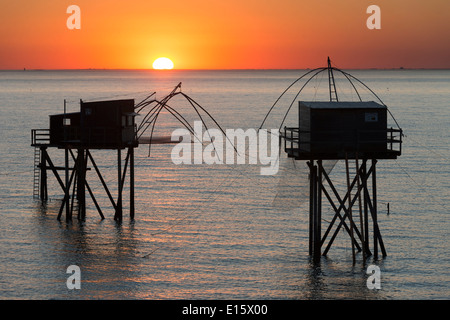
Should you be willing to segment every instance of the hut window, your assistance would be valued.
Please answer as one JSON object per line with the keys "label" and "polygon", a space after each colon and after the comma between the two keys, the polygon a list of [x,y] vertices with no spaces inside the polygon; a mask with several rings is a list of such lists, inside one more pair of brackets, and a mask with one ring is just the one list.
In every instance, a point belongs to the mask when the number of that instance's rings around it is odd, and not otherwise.
{"label": "hut window", "polygon": [[69,118],[63,118],[63,126],[70,126],[71,124],[71,119]]}
{"label": "hut window", "polygon": [[378,113],[374,112],[376,113],[365,113],[365,122],[378,122]]}
{"label": "hut window", "polygon": [[122,127],[131,126],[133,125],[133,116],[129,115],[122,115]]}

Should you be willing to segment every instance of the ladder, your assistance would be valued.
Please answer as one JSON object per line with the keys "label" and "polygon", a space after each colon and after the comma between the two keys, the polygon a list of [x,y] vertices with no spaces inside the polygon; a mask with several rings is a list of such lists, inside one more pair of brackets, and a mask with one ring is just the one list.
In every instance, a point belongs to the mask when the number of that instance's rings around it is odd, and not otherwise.
{"label": "ladder", "polygon": [[40,148],[36,146],[34,150],[34,168],[33,187],[33,197],[38,198],[40,194],[39,195],[40,189],[40,168],[39,168],[41,153]]}
{"label": "ladder", "polygon": [[333,67],[332,69],[331,63],[329,57],[328,58],[328,70],[329,86],[330,102],[336,101],[337,102],[338,102],[338,98],[336,88],[333,72]]}

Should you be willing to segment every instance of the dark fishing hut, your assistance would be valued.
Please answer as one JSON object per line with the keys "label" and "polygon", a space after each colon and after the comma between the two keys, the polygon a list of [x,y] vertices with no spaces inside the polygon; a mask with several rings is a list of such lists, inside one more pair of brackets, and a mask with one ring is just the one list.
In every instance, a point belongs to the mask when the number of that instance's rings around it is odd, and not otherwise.
{"label": "dark fishing hut", "polygon": [[[130,217],[134,218],[134,150],[138,145],[135,122],[134,99],[120,100],[89,102],[80,101],[80,112],[50,115],[50,122],[49,129],[32,129],[32,145],[35,149],[35,170],[34,193],[42,200],[47,200],[47,171],[51,169],[65,194],[58,216],[59,220],[65,206],[66,212],[66,220],[71,220],[75,197],[78,204],[78,217],[84,220],[86,210],[85,191],[87,190],[93,201],[101,217],[104,217],[99,205],[86,180],[86,171],[90,170],[88,163],[90,162],[97,174],[115,210],[115,220],[122,220],[122,193],[128,165],[129,165],[130,201]],[[117,154],[118,180],[118,191],[117,200],[114,199],[92,155],[91,150],[102,149],[116,150]],[[47,148],[65,149],[65,165],[57,168],[47,152]],[[122,169],[122,154],[123,149],[127,149],[125,164]],[[65,181],[59,176],[59,171],[65,171]],[[71,159],[74,164],[70,166]]]}
{"label": "dark fishing hut", "polygon": [[[309,203],[309,252],[315,262],[319,261],[321,254],[326,255],[339,231],[344,228],[350,236],[352,248],[353,262],[355,262],[355,250],[363,251],[364,261],[372,252],[369,247],[369,242],[373,241],[373,255],[377,259],[379,246],[384,257],[386,252],[378,223],[376,173],[376,162],[381,159],[395,159],[401,155],[402,139],[402,129],[388,127],[388,109],[382,102],[362,101],[352,80],[368,88],[357,79],[342,70],[332,67],[328,58],[328,67],[315,69],[308,72],[314,74],[306,83],[322,72],[328,72],[329,80],[329,101],[298,101],[298,127],[284,127],[280,134],[284,141],[284,149],[288,156],[297,160],[306,160],[309,167],[310,192]],[[345,195],[340,195],[325,170],[322,162],[328,160],[345,160],[347,189]],[[342,73],[355,90],[360,101],[340,101],[336,89],[333,71]],[[322,200],[325,196],[335,213],[326,231],[322,233]],[[354,178],[350,178],[349,160],[355,161]],[[373,240],[369,240],[369,222],[371,218]],[[355,222],[354,211],[358,212],[359,226]]]}

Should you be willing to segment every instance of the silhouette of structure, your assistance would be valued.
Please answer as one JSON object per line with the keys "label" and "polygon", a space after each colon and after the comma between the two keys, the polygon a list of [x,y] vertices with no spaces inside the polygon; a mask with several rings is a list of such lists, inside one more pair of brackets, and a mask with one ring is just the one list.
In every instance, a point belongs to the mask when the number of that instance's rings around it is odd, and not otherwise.
{"label": "silhouette of structure", "polygon": [[[65,210],[66,221],[71,221],[77,199],[77,219],[85,220],[86,213],[86,190],[91,198],[101,218],[104,219],[104,215],[86,178],[86,173],[91,170],[88,165],[93,167],[114,209],[114,220],[121,221],[123,217],[123,192],[126,179],[128,173],[129,187],[129,202],[130,218],[134,220],[135,210],[134,194],[135,190],[134,150],[140,144],[173,143],[169,137],[152,137],[159,114],[164,110],[181,123],[190,133],[195,135],[193,128],[182,114],[167,103],[176,96],[182,96],[192,108],[205,126],[205,116],[214,122],[224,134],[224,131],[213,117],[193,99],[181,91],[181,82],[170,93],[160,101],[153,98],[154,92],[136,105],[134,99],[87,102],[80,101],[80,112],[66,113],[66,105],[64,101],[64,114],[50,115],[50,129],[31,129],[31,146],[35,147],[34,160],[34,186],[33,195],[43,201],[48,201],[48,171],[52,172],[63,192],[64,196],[58,215],[58,221]],[[117,152],[117,196],[114,198],[92,154],[91,150],[109,150]],[[53,148],[64,150],[64,166],[55,166],[48,153],[48,148]],[[144,115],[142,120],[138,125],[135,120],[137,115]],[[150,130],[150,138],[142,137],[147,130]],[[122,154],[124,149],[127,153],[124,160]],[[64,178],[58,173],[64,170]]]}
{"label": "silhouette of structure", "polygon": [[[120,100],[89,102],[80,101],[80,112],[50,115],[50,129],[32,129],[32,145],[35,149],[35,160],[34,195],[39,197],[43,201],[48,200],[47,171],[51,170],[65,194],[58,215],[59,220],[65,208],[66,221],[71,221],[74,205],[74,199],[77,199],[79,219],[84,219],[86,214],[86,189],[95,205],[100,216],[104,218],[103,213],[86,179],[86,171],[90,170],[89,163],[93,166],[108,196],[115,211],[115,220],[122,220],[123,198],[122,193],[128,167],[129,169],[130,197],[130,217],[134,218],[134,150],[138,145],[135,121],[134,100]],[[103,177],[91,152],[96,149],[116,150],[117,154],[118,182],[118,192],[117,199],[114,199]],[[55,148],[65,150],[65,164],[62,168],[55,166],[47,151],[48,148]],[[122,152],[126,149],[125,166],[122,167]],[[64,182],[59,174],[58,171],[64,171],[65,175]],[[69,166],[73,160],[73,167]]]}
{"label": "silhouette of structure", "polygon": [[[322,72],[328,72],[329,101],[298,101],[299,113],[298,126],[280,128],[280,135],[284,142],[284,149],[288,157],[307,162],[309,169],[309,253],[315,262],[319,261],[321,255],[327,254],[340,230],[344,229],[350,237],[351,241],[353,262],[355,263],[355,250],[363,251],[363,259],[373,254],[368,244],[372,241],[374,258],[378,259],[378,247],[380,247],[383,257],[387,255],[378,223],[377,214],[376,164],[379,159],[395,159],[401,155],[402,132],[400,128],[387,128],[388,109],[376,94],[360,81],[351,75],[332,66],[328,57],[328,66],[309,71],[284,91],[266,115],[261,127],[274,107],[291,86],[309,74],[312,74],[297,94],[295,100],[307,84],[316,76]],[[345,160],[347,192],[341,196],[323,166],[323,161]],[[339,72],[349,81],[360,101],[340,101],[336,89],[334,72]],[[335,214],[326,230],[322,233],[322,208],[324,195]],[[360,83],[378,98],[379,102],[363,102],[353,82]],[[354,178],[350,179],[351,171],[349,160],[355,160]],[[370,228],[369,219],[371,219],[373,239],[369,239]],[[356,220],[353,212],[356,205],[358,214]],[[291,104],[283,120],[285,120],[293,104]],[[359,220],[359,225],[354,221]]]}

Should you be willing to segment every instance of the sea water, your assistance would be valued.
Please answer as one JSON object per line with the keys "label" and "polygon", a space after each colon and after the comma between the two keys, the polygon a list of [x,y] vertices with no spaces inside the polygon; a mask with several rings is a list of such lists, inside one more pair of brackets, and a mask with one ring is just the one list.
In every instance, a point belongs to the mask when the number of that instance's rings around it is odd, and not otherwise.
{"label": "sea water", "polygon": [[[261,176],[256,165],[174,165],[170,156],[173,145],[141,145],[136,150],[135,170],[136,190],[136,218],[131,222],[128,216],[127,183],[124,192],[124,220],[116,224],[111,204],[93,170],[88,171],[87,178],[106,217],[103,221],[87,195],[87,220],[68,222],[56,220],[63,192],[49,171],[49,201],[42,203],[33,197],[34,148],[30,146],[30,129],[48,128],[50,114],[64,113],[64,99],[67,112],[79,112],[79,101],[134,99],[138,102],[154,92],[157,99],[162,99],[181,81],[181,90],[205,108],[223,128],[258,128],[272,105],[290,84],[308,71],[304,70],[252,70],[192,71],[103,70],[33,71],[0,71],[0,299],[448,299],[450,295],[449,249],[450,153],[449,139],[450,115],[450,70],[355,70],[349,72],[370,87],[387,106],[404,133],[402,155],[396,160],[380,160],[377,165],[378,221],[388,257],[363,262],[359,253],[353,266],[351,245],[347,234],[341,232],[326,257],[322,257],[319,265],[312,265],[308,253],[308,209],[307,194],[297,192],[304,186],[299,179],[288,205],[274,205],[274,199],[283,180],[283,170],[276,176]],[[287,109],[293,100],[293,113],[299,100],[327,100],[328,80],[327,75],[319,74],[297,98],[296,91],[276,105],[265,124],[265,128],[278,128]],[[115,198],[117,194],[116,151],[91,151]],[[168,135],[182,125],[165,112],[156,124],[155,135]],[[79,266],[81,274],[81,289],[69,290],[66,284],[69,265]],[[368,289],[366,272],[369,264],[380,267],[381,289]],[[185,101],[174,99],[170,104],[192,121],[198,116]],[[345,171],[342,163],[337,163],[330,175],[337,185],[345,188]],[[356,93],[344,93],[347,79],[343,78],[336,87],[341,99],[356,100]],[[50,148],[49,153],[56,165],[63,165],[63,151]],[[332,219],[333,211],[324,204],[323,224]],[[295,122],[296,116],[289,116],[283,125]]]}

